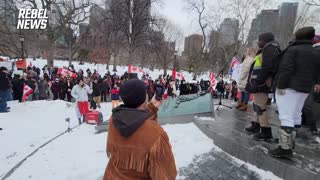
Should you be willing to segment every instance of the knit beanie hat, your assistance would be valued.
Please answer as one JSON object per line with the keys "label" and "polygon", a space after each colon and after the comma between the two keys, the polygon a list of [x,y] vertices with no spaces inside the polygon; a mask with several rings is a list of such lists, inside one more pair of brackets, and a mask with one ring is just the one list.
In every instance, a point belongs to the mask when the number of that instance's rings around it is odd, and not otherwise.
{"label": "knit beanie hat", "polygon": [[302,28],[297,30],[295,34],[296,40],[311,40],[313,39],[315,35],[315,31],[314,27],[304,27]]}
{"label": "knit beanie hat", "polygon": [[316,35],[313,39],[313,44],[316,44],[320,42],[320,35]]}
{"label": "knit beanie hat", "polygon": [[274,34],[270,32],[265,33],[261,34],[259,36],[259,41],[261,41],[265,43],[268,43],[275,40]]}
{"label": "knit beanie hat", "polygon": [[136,79],[126,81],[121,87],[120,90],[120,96],[123,101],[124,105],[129,108],[136,108],[143,104],[146,100],[146,87],[143,81]]}

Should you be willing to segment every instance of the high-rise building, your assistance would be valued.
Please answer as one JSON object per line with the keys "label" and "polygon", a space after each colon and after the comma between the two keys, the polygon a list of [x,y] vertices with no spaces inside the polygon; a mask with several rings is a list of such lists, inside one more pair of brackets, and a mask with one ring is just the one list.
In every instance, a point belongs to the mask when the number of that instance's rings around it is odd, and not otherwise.
{"label": "high-rise building", "polygon": [[97,5],[93,5],[90,10],[90,17],[89,22],[90,26],[95,26],[100,25],[103,21],[105,17],[106,13],[105,9],[104,9],[101,7]]}
{"label": "high-rise building", "polygon": [[222,46],[229,46],[235,44],[237,41],[239,33],[239,20],[230,18],[225,18],[221,25],[220,24],[219,32],[221,36],[221,40],[220,42]]}
{"label": "high-rise building", "polygon": [[201,52],[201,50],[203,42],[203,37],[202,35],[194,34],[187,37],[185,37],[184,51],[184,55],[189,56],[193,56]]}
{"label": "high-rise building", "polygon": [[209,45],[208,47],[210,51],[211,51],[215,48],[220,46],[221,44],[221,33],[219,31],[213,30],[212,30],[209,37]]}
{"label": "high-rise building", "polygon": [[256,18],[252,20],[251,28],[248,37],[248,44],[249,46],[253,46],[254,45],[253,42],[257,40],[260,34],[267,32],[272,32],[277,40],[279,39],[279,10],[275,9],[270,9],[272,10],[262,10],[260,14],[258,14]]}
{"label": "high-rise building", "polygon": [[297,14],[298,7],[299,3],[282,3],[281,7],[280,8],[280,26],[279,24],[280,32],[280,37],[279,42],[281,47],[284,48],[288,45],[288,43],[292,40],[294,31]]}
{"label": "high-rise building", "polygon": [[49,12],[49,24],[54,27],[58,25],[59,24],[60,14],[59,16],[60,6],[59,8],[58,4],[52,4]]}

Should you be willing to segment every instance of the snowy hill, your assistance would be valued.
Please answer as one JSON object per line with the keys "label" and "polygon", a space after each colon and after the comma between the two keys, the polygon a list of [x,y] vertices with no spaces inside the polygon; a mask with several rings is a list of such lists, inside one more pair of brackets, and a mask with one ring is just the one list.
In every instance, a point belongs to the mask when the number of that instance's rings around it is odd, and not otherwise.
{"label": "snowy hill", "polygon": [[[106,69],[106,65],[104,64],[99,64],[83,63],[85,64],[80,66],[78,62],[73,62],[74,67],[77,72],[80,69],[84,70],[84,71],[89,68],[92,73],[95,68],[99,74],[103,76],[107,71]],[[47,63],[47,59],[38,59],[34,60],[28,57],[27,61],[27,65],[31,64],[35,66],[40,68],[44,67]],[[159,75],[163,74],[163,70],[159,70],[157,69],[153,71],[147,68],[142,69],[152,77],[152,79],[157,79]],[[64,67],[62,66],[68,67],[69,61],[55,60],[54,65],[58,67]],[[122,75],[128,70],[128,66],[117,66],[117,75]],[[192,82],[193,75],[191,73],[184,71],[181,72],[185,78],[187,82]],[[197,81],[200,81],[201,79],[208,80],[209,78],[209,73],[204,73],[204,74],[199,77],[198,77]],[[112,70],[114,65],[110,65],[109,67],[110,73]],[[173,71],[169,70],[168,69],[168,74],[171,75]],[[140,79],[142,75],[140,72],[139,77]],[[85,74],[86,76],[86,71]]]}

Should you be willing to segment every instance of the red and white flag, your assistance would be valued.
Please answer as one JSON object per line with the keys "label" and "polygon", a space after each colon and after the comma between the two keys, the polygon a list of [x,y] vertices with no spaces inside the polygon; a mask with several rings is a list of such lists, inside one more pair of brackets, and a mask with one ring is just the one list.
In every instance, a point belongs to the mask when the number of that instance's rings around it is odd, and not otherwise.
{"label": "red and white flag", "polygon": [[233,68],[236,64],[240,64],[239,60],[235,57],[234,56],[231,62],[230,67]]}
{"label": "red and white flag", "polygon": [[211,72],[210,71],[209,78],[211,90],[211,94],[212,93],[214,92],[214,88],[216,84],[215,74]]}
{"label": "red and white flag", "polygon": [[24,84],[23,93],[22,101],[24,102],[27,98],[29,94],[30,95],[32,92],[33,94],[33,89],[28,86],[29,85]]}
{"label": "red and white flag", "polygon": [[128,73],[144,73],[144,71],[140,68],[133,66],[130,64],[128,66]]}
{"label": "red and white flag", "polygon": [[183,73],[177,73],[175,69],[173,69],[172,72],[172,77],[173,79],[177,79],[181,81],[184,80],[185,80],[183,75],[181,74]]}
{"label": "red and white flag", "polygon": [[74,79],[76,78],[76,74],[68,70],[63,68],[59,68],[57,74],[60,74],[64,76],[69,76]]}

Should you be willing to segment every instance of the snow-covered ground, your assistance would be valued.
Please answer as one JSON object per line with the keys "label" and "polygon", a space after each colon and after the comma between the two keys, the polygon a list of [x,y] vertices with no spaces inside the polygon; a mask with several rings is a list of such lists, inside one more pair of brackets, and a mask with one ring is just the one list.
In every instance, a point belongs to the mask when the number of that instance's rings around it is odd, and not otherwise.
{"label": "snow-covered ground", "polygon": [[[44,179],[49,180],[71,180],[75,179],[98,180],[103,176],[104,170],[108,161],[105,151],[106,139],[107,133],[95,134],[94,126],[86,124],[76,128],[70,133],[66,133],[55,139],[45,146],[41,148],[23,162],[11,175],[8,179],[13,180],[20,180],[25,179],[40,180]],[[71,119],[71,126],[74,127],[78,124],[74,109],[74,104],[67,103],[62,101],[37,101],[11,105],[11,113],[0,114],[0,127],[4,129],[0,133],[0,178],[3,178],[6,173],[31,153],[43,144],[67,130],[67,124],[64,119],[68,117]],[[177,169],[188,166],[195,157],[208,152],[213,149],[219,151],[223,151],[215,146],[212,140],[206,136],[192,123],[188,124],[166,125],[162,127],[167,131],[172,146],[177,167]],[[111,107],[110,103],[103,103],[101,110],[106,120],[111,114]],[[247,165],[263,177],[276,177],[251,165]],[[234,159],[240,163],[245,163],[238,160]]]}
{"label": "snow-covered ground", "polygon": [[[73,179],[101,179],[108,160],[105,151],[106,139],[107,133],[95,135],[94,126],[88,125],[83,125],[73,130],[73,132],[64,134],[37,151],[34,155],[25,160],[24,162],[8,179],[16,180],[21,179],[46,179],[50,180],[59,179],[64,179],[68,180]],[[74,110],[74,105],[61,101],[39,101],[20,104],[11,105],[12,112],[0,115],[0,125],[3,129],[0,138],[0,178],[23,159],[40,146],[67,129],[67,124],[64,119],[68,117],[71,119],[71,127],[77,126],[77,121]],[[188,165],[194,157],[210,151],[213,145],[212,141],[208,138],[193,124],[188,124],[184,125],[165,125],[163,127],[168,133],[173,148],[177,169]],[[103,103],[101,109],[105,120],[111,115],[111,107],[110,103]]]}

